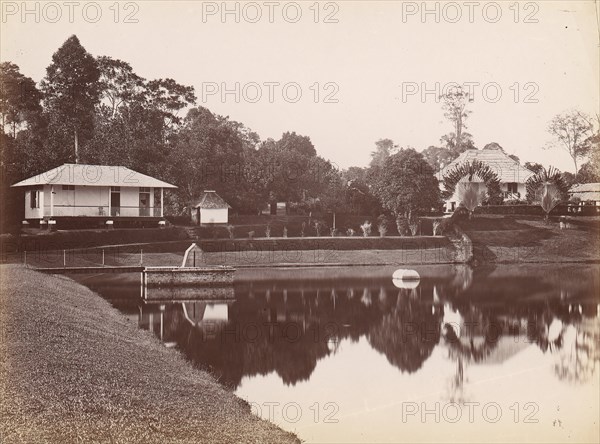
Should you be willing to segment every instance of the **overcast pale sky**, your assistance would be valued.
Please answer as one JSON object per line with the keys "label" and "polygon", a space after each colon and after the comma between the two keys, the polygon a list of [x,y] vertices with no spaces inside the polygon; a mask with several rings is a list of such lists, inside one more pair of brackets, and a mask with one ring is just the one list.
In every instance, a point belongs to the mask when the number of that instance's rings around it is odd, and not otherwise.
{"label": "overcast pale sky", "polygon": [[313,2],[171,2],[161,1],[113,2],[25,2],[3,1],[0,58],[18,64],[22,73],[40,82],[53,54],[70,35],[76,34],[86,49],[95,56],[106,55],[129,62],[138,74],[148,79],[169,77],[195,87],[199,105],[238,121],[258,132],[262,139],[279,137],[287,130],[310,136],[319,153],[342,167],[367,164],[376,139],[391,138],[401,146],[411,146],[419,150],[439,143],[440,136],[452,130],[436,97],[451,82],[471,85],[474,99],[467,125],[478,147],[494,141],[523,161],[534,161],[572,171],[571,161],[565,152],[542,149],[551,139],[546,126],[553,115],[575,107],[592,115],[599,112],[599,32],[597,8],[593,1],[484,2]]}

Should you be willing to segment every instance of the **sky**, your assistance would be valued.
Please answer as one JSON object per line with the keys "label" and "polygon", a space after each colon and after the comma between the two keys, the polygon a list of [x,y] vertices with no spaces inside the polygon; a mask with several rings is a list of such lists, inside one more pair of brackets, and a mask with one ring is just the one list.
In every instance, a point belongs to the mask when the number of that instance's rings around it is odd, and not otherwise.
{"label": "sky", "polygon": [[405,2],[401,1],[263,2],[138,1],[134,2],[29,2],[1,1],[0,60],[16,63],[24,74],[40,82],[54,53],[72,33],[93,56],[106,55],[129,62],[137,74],[147,79],[170,78],[196,89],[197,104],[237,121],[257,132],[262,139],[278,139],[285,130],[309,136],[320,154],[342,168],[367,165],[376,140],[388,137],[400,146],[421,150],[440,143],[439,138],[453,129],[445,118],[438,97],[447,87],[460,83],[473,93],[467,127],[478,147],[497,141],[506,152],[522,159],[573,171],[572,161],[565,151],[547,148],[553,139],[547,131],[548,122],[558,114],[574,108],[594,116],[599,112],[599,27],[597,5],[592,1]]}

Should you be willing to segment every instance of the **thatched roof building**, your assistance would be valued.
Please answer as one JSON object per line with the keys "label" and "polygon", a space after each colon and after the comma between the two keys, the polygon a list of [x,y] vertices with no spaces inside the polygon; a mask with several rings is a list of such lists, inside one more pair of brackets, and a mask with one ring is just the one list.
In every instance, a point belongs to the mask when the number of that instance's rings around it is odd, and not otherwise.
{"label": "thatched roof building", "polygon": [[534,173],[520,164],[514,159],[504,152],[503,148],[498,144],[494,142],[487,144],[482,150],[474,149],[469,149],[462,153],[453,161],[439,171],[437,175],[438,179],[442,180],[445,175],[455,167],[464,163],[476,160],[480,161],[488,165],[495,171],[499,178],[501,183],[515,183],[524,184]]}
{"label": "thatched roof building", "polygon": [[572,186],[569,192],[569,196],[572,198],[578,198],[582,201],[600,201],[600,183],[588,183],[584,184],[576,184]]}

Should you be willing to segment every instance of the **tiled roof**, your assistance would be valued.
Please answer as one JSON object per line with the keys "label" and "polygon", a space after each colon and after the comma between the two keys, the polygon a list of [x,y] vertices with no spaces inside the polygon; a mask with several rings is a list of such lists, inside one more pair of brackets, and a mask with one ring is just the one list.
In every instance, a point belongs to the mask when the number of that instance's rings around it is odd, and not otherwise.
{"label": "tiled roof", "polygon": [[205,191],[201,197],[199,202],[194,206],[195,208],[210,209],[220,209],[231,208],[231,206],[225,201],[214,191]]}
{"label": "tiled roof", "polygon": [[456,166],[466,162],[471,162],[474,160],[478,160],[488,165],[492,170],[496,172],[501,183],[510,183],[508,182],[525,183],[534,173],[522,166],[516,161],[508,156],[498,144],[490,143],[483,150],[471,149],[467,150],[459,155],[460,156],[446,166],[436,174],[437,179],[442,181],[445,174],[446,174]]}
{"label": "tiled roof", "polygon": [[107,186],[136,187],[147,187],[178,188],[173,185],[122,166],[91,165],[81,164],[63,164],[63,165],[19,182],[11,186],[17,187],[47,185]]}

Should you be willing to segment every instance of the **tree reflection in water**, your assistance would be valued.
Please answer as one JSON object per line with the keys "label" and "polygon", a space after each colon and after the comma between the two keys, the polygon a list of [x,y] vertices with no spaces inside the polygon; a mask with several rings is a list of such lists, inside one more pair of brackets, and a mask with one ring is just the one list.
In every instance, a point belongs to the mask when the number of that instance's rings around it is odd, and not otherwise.
{"label": "tree reflection in water", "polygon": [[395,303],[384,310],[380,321],[371,327],[367,335],[368,341],[374,349],[385,355],[388,361],[403,372],[412,373],[420,369],[439,341],[440,335],[439,325],[441,317],[441,313],[431,309],[431,307],[415,297],[416,289],[399,289],[395,298]]}
{"label": "tree reflection in water", "polygon": [[[356,342],[362,337],[392,365],[402,373],[413,374],[421,369],[436,347],[443,347],[456,364],[454,373],[449,381],[449,398],[457,401],[464,400],[469,366],[501,362],[527,346],[535,344],[543,351],[556,356],[556,376],[563,381],[585,381],[598,370],[599,359],[598,281],[589,279],[589,271],[542,269],[538,272],[517,273],[512,270],[456,267],[452,273],[423,275],[417,288],[396,288],[390,279],[372,278],[357,273],[357,278],[306,280],[306,271],[300,279],[236,283],[234,301],[213,301],[213,305],[199,302],[171,303],[141,305],[139,322],[142,327],[156,332],[167,344],[175,344],[192,363],[215,374],[226,385],[236,389],[244,377],[276,373],[287,386],[308,380],[321,359],[340,353],[344,341]],[[131,299],[113,285],[106,292],[113,304],[129,313],[140,289],[131,288]],[[211,318],[217,305],[226,316],[219,319]],[[103,294],[102,285],[93,288]]]}

